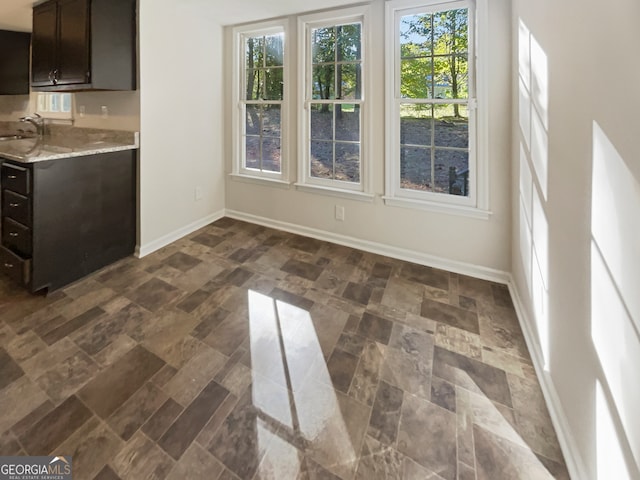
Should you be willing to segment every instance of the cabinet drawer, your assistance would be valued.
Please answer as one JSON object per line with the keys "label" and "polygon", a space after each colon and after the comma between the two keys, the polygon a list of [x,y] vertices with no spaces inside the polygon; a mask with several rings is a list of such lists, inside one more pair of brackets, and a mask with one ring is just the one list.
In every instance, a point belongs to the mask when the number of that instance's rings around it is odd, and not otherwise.
{"label": "cabinet drawer", "polygon": [[8,189],[23,195],[27,195],[30,193],[29,180],[29,169],[8,163],[3,163],[1,167],[1,185],[3,189]]}
{"label": "cabinet drawer", "polygon": [[29,256],[31,255],[31,232],[29,228],[5,216],[2,220],[2,245],[22,255]]}
{"label": "cabinet drawer", "polygon": [[30,280],[30,267],[31,261],[20,257],[4,247],[0,247],[0,272],[4,273],[14,280],[23,284],[28,284]]}
{"label": "cabinet drawer", "polygon": [[2,216],[10,217],[16,221],[25,225],[30,225],[30,200],[28,197],[21,195],[9,190],[3,190],[2,199]]}

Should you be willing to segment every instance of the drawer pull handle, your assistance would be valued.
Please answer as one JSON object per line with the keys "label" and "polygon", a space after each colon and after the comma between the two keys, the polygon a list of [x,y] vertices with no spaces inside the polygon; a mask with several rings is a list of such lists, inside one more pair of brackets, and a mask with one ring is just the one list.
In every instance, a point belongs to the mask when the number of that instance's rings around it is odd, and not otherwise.
{"label": "drawer pull handle", "polygon": [[15,175],[8,175],[8,179],[17,179],[17,176]]}
{"label": "drawer pull handle", "polygon": [[13,264],[9,263],[4,263],[4,267],[9,268],[13,268],[14,266]]}
{"label": "drawer pull handle", "polygon": [[11,232],[10,231],[9,236],[14,237],[18,237],[19,235],[19,234],[15,232]]}
{"label": "drawer pull handle", "polygon": [[18,203],[9,203],[9,206],[15,208],[15,207],[19,207],[21,205]]}

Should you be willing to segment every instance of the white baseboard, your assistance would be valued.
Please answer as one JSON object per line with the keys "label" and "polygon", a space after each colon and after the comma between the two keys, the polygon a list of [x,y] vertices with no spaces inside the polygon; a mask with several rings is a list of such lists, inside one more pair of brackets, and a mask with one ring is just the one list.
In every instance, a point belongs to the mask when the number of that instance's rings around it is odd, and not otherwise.
{"label": "white baseboard", "polygon": [[551,376],[544,368],[542,349],[531,323],[531,318],[527,313],[512,275],[509,275],[508,286],[525,340],[547,405],[570,476],[575,480],[587,480],[585,465],[569,426],[568,422]]}
{"label": "white baseboard", "polygon": [[221,210],[189,224],[144,245],[137,246],[135,250],[135,256],[141,258],[152,253],[177,240],[221,218],[225,216],[225,210]]}
{"label": "white baseboard", "polygon": [[365,240],[312,228],[275,220],[246,213],[227,209],[226,216],[236,219],[313,238],[369,252],[448,271],[505,284],[509,282],[510,275],[506,272],[472,264],[450,260],[445,258],[375,242]]}

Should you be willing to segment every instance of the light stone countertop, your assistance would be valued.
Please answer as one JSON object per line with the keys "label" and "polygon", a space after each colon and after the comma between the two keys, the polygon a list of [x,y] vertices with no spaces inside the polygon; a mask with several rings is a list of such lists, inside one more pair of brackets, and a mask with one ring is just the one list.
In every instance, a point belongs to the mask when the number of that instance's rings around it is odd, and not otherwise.
{"label": "light stone countertop", "polygon": [[[51,126],[46,127],[44,136],[40,138],[34,137],[9,140],[0,140],[0,157],[7,159],[25,163],[29,163],[81,156],[135,149],[139,148],[139,136],[138,132],[78,128],[62,126]],[[0,134],[10,134],[18,132],[12,125],[8,124],[0,124]]]}

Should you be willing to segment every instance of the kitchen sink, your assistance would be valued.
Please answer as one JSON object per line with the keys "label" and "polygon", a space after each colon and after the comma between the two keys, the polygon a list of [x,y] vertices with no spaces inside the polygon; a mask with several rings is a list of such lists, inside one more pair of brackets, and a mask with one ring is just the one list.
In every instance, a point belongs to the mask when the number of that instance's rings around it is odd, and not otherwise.
{"label": "kitchen sink", "polygon": [[14,134],[10,134],[6,135],[0,135],[0,141],[4,141],[15,140],[25,139],[34,138],[34,137],[30,135]]}

